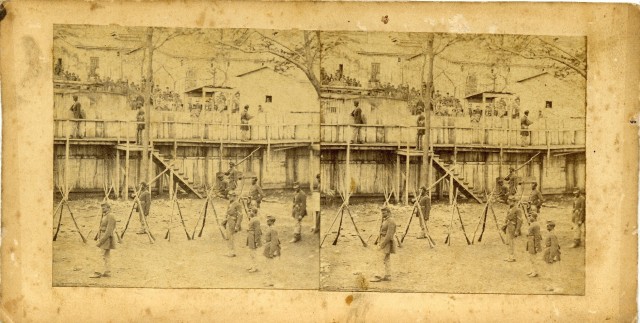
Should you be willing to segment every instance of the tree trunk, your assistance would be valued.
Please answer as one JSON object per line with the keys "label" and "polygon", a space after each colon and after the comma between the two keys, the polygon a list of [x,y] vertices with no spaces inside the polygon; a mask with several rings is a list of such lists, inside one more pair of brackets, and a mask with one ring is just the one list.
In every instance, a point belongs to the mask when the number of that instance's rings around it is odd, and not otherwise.
{"label": "tree trunk", "polygon": [[425,62],[424,60],[421,76],[421,88],[425,81],[425,75],[424,77],[426,63],[428,63],[426,86],[422,94],[425,105],[424,113],[425,121],[425,133],[422,146],[423,148],[423,169],[421,181],[425,187],[430,187],[431,171],[430,162],[429,158],[433,157],[430,155],[431,147],[430,133],[431,123],[431,109],[432,99],[431,95],[433,83],[434,46],[434,34],[428,34],[425,53]]}
{"label": "tree trunk", "polygon": [[151,126],[151,104],[153,85],[153,28],[149,27],[147,30],[146,39],[146,44],[148,56],[147,61],[146,86],[144,90],[145,102],[144,109],[145,107],[145,131],[143,131],[143,146],[141,170],[142,172],[142,176],[148,184],[150,179],[148,170],[149,164],[149,147]]}

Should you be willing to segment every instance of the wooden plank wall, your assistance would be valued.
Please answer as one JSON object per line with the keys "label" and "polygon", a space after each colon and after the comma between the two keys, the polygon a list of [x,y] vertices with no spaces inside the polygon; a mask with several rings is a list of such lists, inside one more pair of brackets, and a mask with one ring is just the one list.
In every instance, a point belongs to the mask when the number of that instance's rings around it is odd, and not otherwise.
{"label": "wooden plank wall", "polygon": [[[77,146],[70,146],[69,172],[69,186],[72,191],[100,191],[106,183],[113,183],[115,179],[115,150],[110,147],[90,145]],[[262,184],[265,189],[290,188],[295,180],[302,185],[308,186],[310,178],[309,147],[300,147],[278,151],[271,151],[270,157],[265,168],[267,170],[262,176]],[[218,147],[178,147],[177,152],[176,164],[188,177],[194,181],[196,187],[200,187],[207,183],[212,186],[215,182],[215,175],[220,169],[219,164],[220,156]],[[54,146],[54,190],[56,185],[62,185],[64,181],[64,145]],[[239,161],[256,148],[247,148],[224,148],[222,160],[222,170],[226,172],[230,161]],[[257,152],[240,166],[240,170],[244,172],[252,172],[260,177],[260,166],[262,154],[266,155],[266,149]],[[138,174],[140,154],[132,152],[130,156],[129,183],[130,187],[139,184],[142,177]],[[120,184],[123,188],[125,164],[124,152],[121,152],[120,165]],[[172,146],[163,146],[158,148],[161,154],[168,156],[172,155],[173,150]],[[314,174],[318,172],[318,161],[316,156],[310,165],[315,168]],[[163,181],[164,189],[168,191],[168,181]],[[158,169],[154,164],[154,174],[158,173]]]}
{"label": "wooden plank wall", "polygon": [[[460,175],[477,192],[490,191],[494,189],[496,178],[508,176],[509,167],[517,168],[531,158],[535,154],[512,154],[504,153],[501,167],[499,153],[475,152],[459,152],[456,159]],[[540,154],[530,163],[518,171],[518,176],[525,177],[530,181],[542,182],[543,193],[548,194],[564,193],[574,186],[584,187],[585,177],[585,161],[579,153],[569,160],[564,156],[552,157],[549,163],[545,161],[544,167],[550,168],[541,172],[540,163],[544,154]],[[351,169],[352,179],[356,185],[356,194],[368,195],[373,194],[383,194],[385,187],[394,188],[396,183],[395,160],[395,154],[376,151],[355,150],[351,152]],[[335,190],[342,187],[345,171],[345,151],[323,151],[321,158],[321,175],[323,179],[322,190]],[[413,194],[413,189],[419,187],[419,177],[421,170],[421,160],[417,158],[412,158],[410,166],[410,183],[409,192]],[[401,194],[404,190],[405,182],[404,174],[406,157],[401,156],[401,172],[400,176]],[[449,152],[440,152],[441,161],[453,161],[453,154]],[[573,168],[571,181],[567,180],[566,167],[567,162],[571,164]],[[443,190],[446,196],[448,181],[443,181],[441,186],[435,190]],[[433,170],[432,175],[432,181],[438,180],[443,174]],[[527,184],[525,194],[531,188]]]}

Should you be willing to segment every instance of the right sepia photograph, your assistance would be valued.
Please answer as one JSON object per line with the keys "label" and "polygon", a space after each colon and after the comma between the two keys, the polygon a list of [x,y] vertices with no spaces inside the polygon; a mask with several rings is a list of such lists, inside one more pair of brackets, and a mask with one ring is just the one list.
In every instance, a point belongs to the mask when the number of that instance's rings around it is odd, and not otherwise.
{"label": "right sepia photograph", "polygon": [[586,37],[533,35],[353,32],[331,31],[318,34],[326,48],[320,60],[321,92],[321,128],[320,169],[321,179],[320,289],[355,291],[534,294],[584,295],[586,234],[585,193]]}

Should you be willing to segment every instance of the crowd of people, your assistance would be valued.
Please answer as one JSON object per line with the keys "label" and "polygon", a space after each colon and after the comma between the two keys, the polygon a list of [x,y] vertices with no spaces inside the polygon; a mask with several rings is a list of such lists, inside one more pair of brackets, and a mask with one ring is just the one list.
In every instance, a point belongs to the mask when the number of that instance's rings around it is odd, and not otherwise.
{"label": "crowd of people", "polygon": [[325,69],[326,68],[321,68],[321,85],[340,86],[359,87],[363,86],[362,85],[359,80],[345,75],[340,69],[337,69],[334,74],[328,74]]}

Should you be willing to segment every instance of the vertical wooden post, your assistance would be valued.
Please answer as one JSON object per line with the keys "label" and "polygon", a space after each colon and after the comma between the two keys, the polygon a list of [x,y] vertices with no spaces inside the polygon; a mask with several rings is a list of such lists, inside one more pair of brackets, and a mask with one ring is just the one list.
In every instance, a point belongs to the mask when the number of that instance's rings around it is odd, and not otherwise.
{"label": "vertical wooden post", "polygon": [[266,171],[265,167],[266,165],[265,158],[266,154],[263,150],[261,154],[260,165],[260,170],[259,185],[262,186],[263,184],[263,177]]}
{"label": "vertical wooden post", "polygon": [[[175,191],[174,193],[175,188],[174,183],[174,170],[173,165],[169,166],[171,167],[169,171],[169,194],[171,199],[175,198],[174,197]],[[175,163],[175,158],[174,161]]]}
{"label": "vertical wooden post", "polygon": [[538,187],[541,194],[543,191],[543,187],[544,169],[545,169],[544,164],[545,157],[543,156],[540,157],[539,170],[539,180]]}
{"label": "vertical wooden post", "polygon": [[116,156],[115,169],[115,177],[116,179],[114,185],[116,199],[120,198],[120,156],[118,148],[116,146],[115,152]]}
{"label": "vertical wooden post", "polygon": [[[148,162],[148,166],[147,170],[148,170],[147,178],[151,179],[154,177],[153,174],[154,167],[153,158],[154,149],[152,140],[150,137],[149,142],[149,151]],[[149,187],[149,192],[151,196],[152,193],[152,187],[151,183],[148,183]]]}
{"label": "vertical wooden post", "polygon": [[267,161],[266,159],[267,164],[269,163],[271,154],[271,126],[269,125],[266,126],[267,145]]}
{"label": "vertical wooden post", "polygon": [[[65,146],[65,160],[64,181],[64,190],[63,195],[64,193],[63,199],[67,199],[69,194],[69,162],[70,144],[70,140],[69,127],[67,127],[67,132]],[[69,121],[66,122],[69,123]]]}
{"label": "vertical wooden post", "polygon": [[309,164],[309,171],[308,169],[309,175],[309,187],[311,193],[313,190],[314,176],[315,178],[313,163],[314,165],[313,160],[314,155],[313,151],[312,146],[311,144],[309,147],[309,161],[308,166]]}
{"label": "vertical wooden post", "polygon": [[223,170],[223,144],[222,139],[220,139],[219,152],[219,171],[222,172]]}
{"label": "vertical wooden post", "polygon": [[485,143],[485,139],[486,125],[487,115],[486,99],[484,93],[482,95],[482,125],[481,142],[479,143],[483,144]]}
{"label": "vertical wooden post", "polygon": [[206,146],[202,149],[204,149],[204,181],[206,185],[204,186],[208,187],[210,185],[209,170],[209,148],[210,147]]}
{"label": "vertical wooden post", "polygon": [[400,161],[400,156],[396,151],[396,168],[395,189],[395,197],[396,203],[399,203],[400,201],[400,165],[401,159]]}
{"label": "vertical wooden post", "polygon": [[129,187],[129,166],[130,148],[129,127],[127,122],[126,129],[126,141],[125,162],[125,173],[124,192],[124,196],[125,200],[128,200],[129,196],[128,197]]}
{"label": "vertical wooden post", "polygon": [[405,177],[405,184],[404,201],[405,205],[409,205],[408,193],[409,195],[410,171],[410,159],[409,142],[408,135],[406,135],[408,132],[405,133],[406,145],[406,154]]}
{"label": "vertical wooden post", "polygon": [[488,190],[488,185],[489,179],[488,181],[489,170],[488,172],[489,166],[489,157],[488,159],[489,154],[490,153],[486,152],[484,154],[484,162],[483,173],[484,171],[483,178],[483,190],[489,191]]}
{"label": "vertical wooden post", "polygon": [[345,200],[346,205],[349,205],[349,201],[351,192],[351,184],[350,163],[350,141],[347,141],[346,153],[345,172],[344,186]]}

